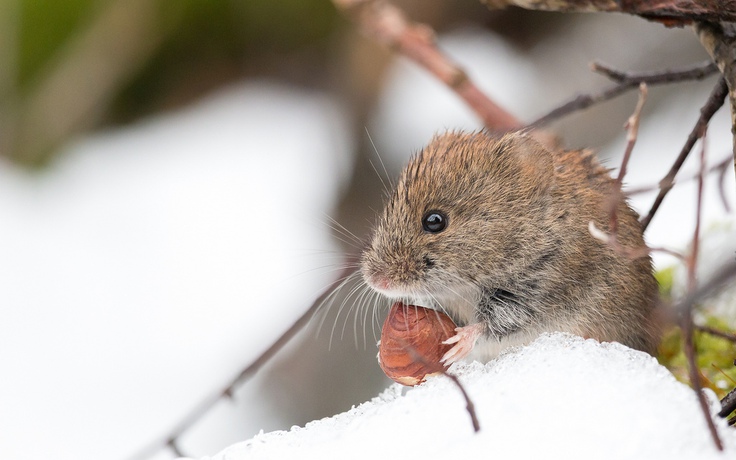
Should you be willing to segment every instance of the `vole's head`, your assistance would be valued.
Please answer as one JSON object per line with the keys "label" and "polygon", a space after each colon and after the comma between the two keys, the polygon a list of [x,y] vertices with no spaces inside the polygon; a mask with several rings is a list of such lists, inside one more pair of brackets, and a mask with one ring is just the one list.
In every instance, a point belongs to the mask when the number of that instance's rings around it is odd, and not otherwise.
{"label": "vole's head", "polygon": [[549,193],[554,181],[551,154],[536,142],[521,134],[511,134],[497,138],[481,133],[470,134],[448,133],[434,138],[431,143],[412,159],[402,173],[378,223],[370,243],[362,255],[361,266],[364,279],[372,288],[392,298],[404,298],[433,303],[457,296],[465,296],[480,288],[514,276],[514,272],[534,257],[536,242],[544,239],[545,229],[541,221],[547,213]]}

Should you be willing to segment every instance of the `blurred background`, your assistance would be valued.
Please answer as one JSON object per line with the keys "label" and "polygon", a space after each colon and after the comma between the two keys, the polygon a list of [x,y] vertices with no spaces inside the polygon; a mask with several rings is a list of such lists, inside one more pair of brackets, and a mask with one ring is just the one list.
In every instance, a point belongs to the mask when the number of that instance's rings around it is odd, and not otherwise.
{"label": "blurred background", "polygon": [[[411,155],[441,129],[480,129],[480,123],[456,97],[419,68],[365,38],[326,0],[0,0],[0,457],[20,459],[174,458],[162,444],[169,431],[201,401],[216,393],[297,319],[357,254],[381,205],[384,189]],[[476,0],[396,0],[411,18],[434,26],[441,45],[494,100],[528,122],[578,93],[599,90],[611,84],[588,69],[594,59],[620,69],[653,70],[687,65],[709,59],[690,29],[673,29],[625,15],[540,13],[516,9],[489,11]],[[356,309],[359,302],[349,289],[342,289],[299,336],[253,379],[212,409],[177,441],[184,455],[205,456],[264,431],[284,429],[349,409],[377,394],[389,384],[377,365],[375,344],[385,308]],[[628,181],[632,185],[657,184],[680,150],[717,76],[702,81],[651,88]],[[565,118],[551,125],[569,147],[592,147],[614,168],[624,149],[623,125],[636,103],[635,92]],[[694,225],[693,184],[676,188],[651,226],[646,239],[653,245],[685,249]],[[728,111],[720,110],[708,130],[708,161],[717,162],[731,151]],[[705,203],[706,222],[727,242],[735,240],[732,223],[712,182]],[[706,257],[711,263],[735,254],[717,245]],[[652,193],[634,197],[634,206],[646,213]],[[734,176],[726,174],[726,195],[734,198]],[[674,262],[658,256],[660,268]],[[689,160],[684,177],[698,165]]]}

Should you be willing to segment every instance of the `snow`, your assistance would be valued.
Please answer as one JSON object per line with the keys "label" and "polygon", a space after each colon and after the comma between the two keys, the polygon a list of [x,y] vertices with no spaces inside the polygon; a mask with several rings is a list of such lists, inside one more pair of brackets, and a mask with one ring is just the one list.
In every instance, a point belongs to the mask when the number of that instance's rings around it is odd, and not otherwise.
{"label": "snow", "polygon": [[[416,458],[426,459],[469,458],[665,459],[714,459],[731,457],[736,449],[736,433],[718,419],[718,429],[727,448],[725,453],[716,452],[693,391],[679,382],[651,356],[613,343],[600,343],[565,334],[544,334],[528,346],[508,351],[489,363],[456,364],[450,370],[458,375],[477,411],[481,431],[475,435],[459,389],[447,378],[441,375],[405,392],[395,383],[379,396],[344,413],[289,430],[260,434],[247,441],[236,444],[205,460],[238,460],[300,458]],[[712,411],[719,405],[710,392]]]}

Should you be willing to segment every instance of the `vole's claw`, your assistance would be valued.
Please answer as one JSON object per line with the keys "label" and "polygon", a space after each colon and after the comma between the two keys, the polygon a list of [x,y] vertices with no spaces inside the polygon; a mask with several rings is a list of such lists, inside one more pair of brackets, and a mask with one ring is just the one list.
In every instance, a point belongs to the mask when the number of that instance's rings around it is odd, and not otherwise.
{"label": "vole's claw", "polygon": [[448,365],[458,361],[469,355],[473,348],[477,340],[480,336],[485,328],[483,324],[479,323],[475,323],[464,327],[459,327],[454,330],[457,334],[442,342],[444,344],[455,344],[452,348],[445,353],[440,361],[443,364]]}
{"label": "vole's claw", "polygon": [[[462,338],[461,334],[457,334],[442,342],[442,344],[446,344],[447,345],[459,342]],[[455,331],[457,332],[462,328],[456,328]]]}

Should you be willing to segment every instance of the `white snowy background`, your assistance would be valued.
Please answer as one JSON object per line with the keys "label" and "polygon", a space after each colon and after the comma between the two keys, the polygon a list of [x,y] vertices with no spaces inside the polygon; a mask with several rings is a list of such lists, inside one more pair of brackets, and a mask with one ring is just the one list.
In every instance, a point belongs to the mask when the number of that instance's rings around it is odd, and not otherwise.
{"label": "white snowy background", "polygon": [[[335,274],[338,259],[327,222],[351,168],[351,151],[359,140],[351,131],[350,115],[335,97],[269,82],[253,81],[226,88],[177,113],[159,115],[123,129],[95,134],[71,143],[49,169],[35,175],[0,162],[0,263],[2,317],[0,324],[0,457],[11,459],[126,459],[168,432],[194,405],[217,390],[285,330]],[[335,419],[316,422],[305,429],[261,435],[215,455],[229,444],[252,437],[262,430],[289,429],[289,420],[275,416],[259,391],[264,382],[249,382],[237,393],[236,402],[222,401],[180,441],[187,455],[213,455],[215,459],[361,456],[415,455],[425,458],[478,455],[504,459],[520,452],[561,459],[565,453],[577,458],[716,458],[690,390],[675,381],[649,357],[621,348],[552,335],[486,366],[459,366],[481,417],[482,434],[473,436],[457,390],[445,379],[435,379],[401,397],[394,386],[373,401]],[[649,69],[707,58],[688,30],[670,30],[632,18],[600,16],[556,35],[560,43],[545,43],[522,55],[490,33],[467,28],[442,37],[441,43],[496,100],[519,116],[529,120],[577,91],[605,87],[605,79],[586,74],[587,62],[599,57],[623,68],[644,67],[623,50],[639,45],[656,50],[659,61],[646,63]],[[404,60],[395,61],[368,131],[392,173],[438,129],[480,127],[463,105],[442,86]],[[651,90],[628,180],[631,185],[657,183],[680,148],[715,80],[705,82],[680,85],[667,93]],[[591,145],[614,167],[623,151],[623,122],[634,107],[635,95],[609,104],[619,118],[595,109],[555,125],[572,146]],[[650,244],[685,250],[691,233],[695,204],[691,185],[673,191],[646,235]],[[710,125],[707,148],[711,163],[730,151],[729,116],[722,109]],[[734,235],[712,183],[706,196],[706,225],[717,223]],[[596,122],[612,127],[602,140],[585,137]],[[549,49],[568,45],[564,67],[547,53]],[[717,246],[708,257],[709,266],[734,254]],[[633,199],[640,211],[647,211],[652,194]],[[733,174],[726,175],[726,196],[736,197]],[[730,450],[735,447],[732,433],[722,429]],[[173,458],[165,448],[150,458]],[[697,164],[690,159],[685,168],[693,172]],[[332,346],[353,347],[351,340]],[[605,47],[613,35],[617,46]],[[657,257],[660,266],[673,262]]]}

